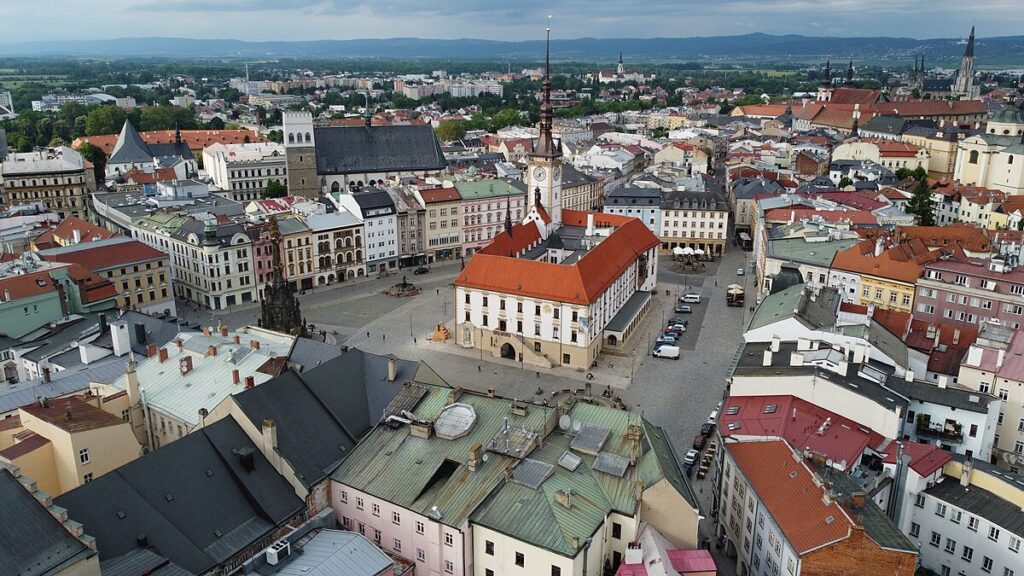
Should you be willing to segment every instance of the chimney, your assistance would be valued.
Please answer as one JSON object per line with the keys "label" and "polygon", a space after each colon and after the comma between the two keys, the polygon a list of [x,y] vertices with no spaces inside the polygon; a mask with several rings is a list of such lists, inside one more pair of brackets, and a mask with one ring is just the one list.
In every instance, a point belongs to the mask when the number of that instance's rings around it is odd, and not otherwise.
{"label": "chimney", "polygon": [[232,381],[233,385],[235,385],[239,384],[240,380],[239,370],[237,369],[233,369],[232,372]]}
{"label": "chimney", "polygon": [[948,383],[948,375],[944,374],[938,374],[938,387],[943,389],[947,387]]}
{"label": "chimney", "polygon": [[42,377],[44,382],[46,383],[50,383],[51,381],[51,371],[49,367],[44,367],[42,370]]}
{"label": "chimney", "polygon": [[960,481],[961,486],[966,487],[970,485],[970,480],[973,468],[973,458],[966,458],[962,466],[962,471]]}
{"label": "chimney", "polygon": [[387,377],[388,382],[394,382],[397,376],[397,366],[396,359],[393,355],[389,355],[388,359],[387,368],[388,372]]}
{"label": "chimney", "polygon": [[192,371],[193,367],[192,356],[186,355],[179,360],[179,369],[182,376],[186,375]]}
{"label": "chimney", "polygon": [[211,334],[211,328],[209,327],[203,327],[203,328],[202,332],[204,336],[210,336]]}
{"label": "chimney", "polygon": [[223,338],[228,336],[228,327],[225,325],[221,325],[220,328],[220,334]]}
{"label": "chimney", "polygon": [[469,449],[467,461],[467,467],[470,472],[475,472],[482,461],[483,449],[481,443],[476,443]]}
{"label": "chimney", "polygon": [[773,354],[771,350],[764,350],[763,357],[763,366],[771,366],[772,362],[772,358]]}
{"label": "chimney", "polygon": [[264,419],[262,426],[262,433],[264,444],[265,452],[269,454],[278,449],[278,433],[275,421],[272,419]]}
{"label": "chimney", "polygon": [[852,493],[850,497],[850,503],[851,507],[855,508],[863,508],[866,504],[866,493],[858,491]]}
{"label": "chimney", "polygon": [[854,345],[852,362],[856,364],[861,363],[865,361],[865,348],[863,344],[858,343]]}
{"label": "chimney", "polygon": [[216,356],[217,354],[217,347],[214,345],[210,345],[209,347],[208,345],[207,355],[210,356]]}
{"label": "chimney", "polygon": [[146,346],[146,354],[147,358],[151,357],[156,356],[157,352],[157,347],[156,345],[151,343]]}
{"label": "chimney", "polygon": [[246,471],[250,472],[254,471],[255,465],[254,449],[250,447],[246,447],[238,450],[237,453],[240,459],[241,464]]}
{"label": "chimney", "polygon": [[105,334],[108,328],[107,318],[105,313],[102,312],[98,314],[99,330],[99,337]]}
{"label": "chimney", "polygon": [[252,376],[247,376],[244,380],[244,385],[246,389],[250,389],[254,387],[254,377]]}
{"label": "chimney", "polygon": [[127,389],[130,406],[136,406],[140,401],[140,389],[138,377],[135,367],[134,359],[130,356],[126,372]]}
{"label": "chimney", "polygon": [[260,343],[259,341],[254,339],[250,341],[250,346],[252,349],[259,350],[260,348]]}
{"label": "chimney", "polygon": [[772,337],[770,348],[770,351],[774,353],[779,352],[781,340],[779,336],[776,335]]}
{"label": "chimney", "polygon": [[179,351],[183,349],[183,340],[179,338],[177,338],[176,340],[175,338],[175,343]]}
{"label": "chimney", "polygon": [[567,488],[566,490],[557,490],[555,494],[556,498],[556,502],[561,505],[567,509],[572,509],[572,501],[571,488]]}
{"label": "chimney", "polygon": [[168,352],[166,348],[167,347],[162,347],[158,350],[158,354],[159,362],[161,363],[165,362],[168,358]]}
{"label": "chimney", "polygon": [[904,377],[906,382],[913,382],[914,378],[914,374],[912,370],[906,370]]}
{"label": "chimney", "polygon": [[136,343],[141,345],[146,344],[147,340],[145,325],[142,323],[134,323],[133,327],[135,334]]}
{"label": "chimney", "polygon": [[594,217],[593,213],[588,212],[587,218],[586,235],[589,236],[593,235],[594,231]]}
{"label": "chimney", "polygon": [[238,345],[239,343],[240,345],[240,336],[236,334],[237,335],[234,335],[232,339],[234,344]]}
{"label": "chimney", "polygon": [[79,244],[81,241],[81,233],[80,229],[76,228],[72,230],[73,234],[73,244]]}

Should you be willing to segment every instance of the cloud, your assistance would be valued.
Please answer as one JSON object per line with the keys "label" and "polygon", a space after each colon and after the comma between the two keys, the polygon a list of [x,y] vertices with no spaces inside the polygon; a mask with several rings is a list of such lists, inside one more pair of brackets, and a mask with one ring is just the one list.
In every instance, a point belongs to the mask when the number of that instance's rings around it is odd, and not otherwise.
{"label": "cloud", "polygon": [[607,37],[699,36],[741,34],[754,30],[774,34],[833,34],[836,28],[842,36],[962,37],[975,22],[981,37],[1019,34],[1024,25],[1024,14],[1017,0],[932,0],[923,6],[921,0],[719,0],[713,3],[694,0],[518,0],[514,2],[450,0],[46,0],[0,0],[0,21],[4,21],[4,41],[40,40],[48,37],[74,39],[131,36],[161,36],[279,40],[299,40],[413,36],[429,38],[478,38],[502,40],[538,39],[543,37],[546,15],[551,13],[553,38]]}

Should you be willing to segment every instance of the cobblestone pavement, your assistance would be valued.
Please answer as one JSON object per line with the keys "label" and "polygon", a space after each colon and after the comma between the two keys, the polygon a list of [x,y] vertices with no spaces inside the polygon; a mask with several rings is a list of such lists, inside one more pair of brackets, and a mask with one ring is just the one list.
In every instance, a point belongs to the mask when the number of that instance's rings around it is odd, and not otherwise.
{"label": "cobblestone pavement", "polygon": [[[680,461],[716,404],[722,400],[726,382],[749,312],[749,307],[728,307],[725,300],[726,286],[735,282],[744,285],[750,295],[749,255],[730,244],[731,251],[700,274],[677,272],[667,258],[662,259],[654,305],[630,344],[630,356],[601,356],[592,383],[595,395],[609,386],[629,406],[668,431]],[[427,339],[440,322],[453,329],[453,280],[460,268],[456,262],[420,276],[408,275],[408,280],[421,288],[420,295],[399,299],[383,295],[383,290],[401,280],[401,275],[318,288],[299,296],[305,318],[328,333],[328,342],[358,347],[371,352],[424,361],[452,384],[483,391],[492,386],[505,396],[525,400],[538,400],[560,390],[584,388],[587,374],[559,368],[541,369],[459,348],[453,341],[434,343]],[[684,316],[690,323],[680,343],[683,353],[678,361],[651,357],[650,347],[669,317]],[[219,319],[231,326],[256,323],[260,308],[255,304],[224,311],[196,311],[179,307],[184,321],[216,324]],[[714,527],[711,517],[714,470],[703,479],[690,478],[694,490],[698,495],[705,519],[700,530],[703,536],[713,537]],[[675,314],[673,309],[680,294],[698,291],[703,298],[691,314]],[[720,555],[711,547],[722,574],[735,573],[735,562]],[[740,278],[735,271],[742,266],[749,272]]]}

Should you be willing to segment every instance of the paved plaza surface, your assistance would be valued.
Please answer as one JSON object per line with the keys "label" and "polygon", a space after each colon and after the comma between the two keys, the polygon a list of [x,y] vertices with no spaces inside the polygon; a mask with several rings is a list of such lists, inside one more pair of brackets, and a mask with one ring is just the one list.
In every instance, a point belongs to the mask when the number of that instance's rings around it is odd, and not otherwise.
{"label": "paved plaza surface", "polygon": [[[699,273],[680,272],[668,257],[661,257],[658,288],[653,307],[629,342],[630,356],[602,355],[593,371],[592,389],[596,395],[610,386],[614,396],[669,432],[680,462],[711,411],[721,401],[744,326],[750,315],[749,306],[727,307],[725,287],[736,282],[745,286],[749,295],[753,289],[749,254],[730,244],[731,251]],[[395,298],[382,294],[387,287],[402,281],[402,274],[319,288],[298,296],[306,320],[326,332],[327,341],[372,352],[425,361],[451,384],[483,391],[494,386],[503,396],[530,401],[542,400],[554,391],[584,388],[588,381],[585,373],[562,368],[542,369],[460,348],[452,340],[437,344],[428,340],[439,322],[454,331],[453,311],[454,291],[451,284],[461,267],[458,262],[433,267],[428,275],[407,275],[407,279],[421,289],[419,296]],[[219,321],[232,326],[257,323],[259,304],[234,307],[228,311],[193,310],[182,303],[178,310],[183,321],[214,325]],[[685,317],[690,324],[680,343],[682,355],[678,361],[651,357],[651,346],[669,317]],[[690,477],[705,515],[710,515],[713,472],[701,480]],[[674,314],[679,294],[699,291],[703,302],[693,305],[693,314]],[[702,527],[709,537],[713,527],[709,519]],[[738,277],[737,269],[743,267],[748,273]]]}

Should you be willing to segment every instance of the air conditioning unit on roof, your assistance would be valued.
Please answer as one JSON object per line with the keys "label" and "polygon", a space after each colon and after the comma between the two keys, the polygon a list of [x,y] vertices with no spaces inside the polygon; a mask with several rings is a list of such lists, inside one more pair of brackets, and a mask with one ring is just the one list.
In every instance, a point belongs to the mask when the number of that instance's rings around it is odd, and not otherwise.
{"label": "air conditioning unit on roof", "polygon": [[283,539],[275,542],[266,549],[265,556],[267,563],[275,566],[289,556],[291,552],[290,547],[290,543],[286,540]]}

